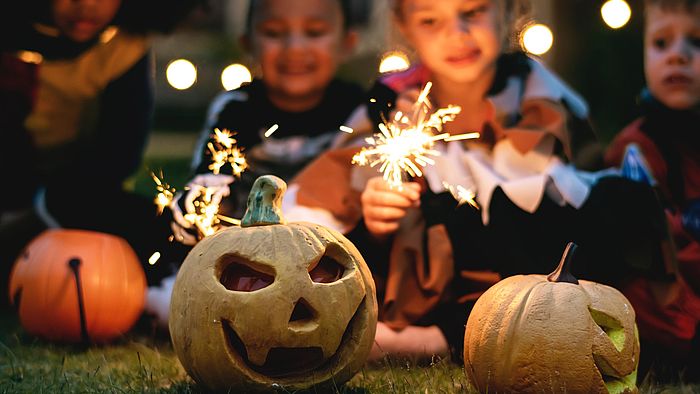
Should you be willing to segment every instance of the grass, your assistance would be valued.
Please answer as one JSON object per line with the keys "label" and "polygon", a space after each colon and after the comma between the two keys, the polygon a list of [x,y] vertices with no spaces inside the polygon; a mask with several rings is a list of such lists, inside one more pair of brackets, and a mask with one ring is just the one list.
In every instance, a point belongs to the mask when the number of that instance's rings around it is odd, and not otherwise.
{"label": "grass", "polygon": [[[4,315],[0,327],[0,393],[198,393],[203,391],[187,375],[178,360],[165,334],[155,334],[140,323],[128,336],[109,346],[82,347],[52,344],[31,337],[24,333],[15,317],[11,315]],[[418,366],[410,362],[393,360],[374,367],[369,367],[361,371],[345,386],[336,391],[343,394],[376,393],[443,393],[466,392],[466,379],[460,367],[445,360],[424,366]]]}
{"label": "grass", "polygon": [[[111,345],[86,347],[52,344],[29,336],[23,331],[13,314],[0,315],[0,393],[199,393],[203,391],[186,373],[177,358],[166,334],[153,330],[146,320],[142,319],[131,333]],[[409,393],[423,394],[434,393],[467,393],[469,385],[461,367],[446,360],[439,360],[428,365],[421,365],[405,360],[386,360],[379,365],[367,366],[345,385],[335,391],[339,394]],[[700,393],[700,386],[683,385],[670,387],[656,384],[648,377],[640,384],[640,393]]]}

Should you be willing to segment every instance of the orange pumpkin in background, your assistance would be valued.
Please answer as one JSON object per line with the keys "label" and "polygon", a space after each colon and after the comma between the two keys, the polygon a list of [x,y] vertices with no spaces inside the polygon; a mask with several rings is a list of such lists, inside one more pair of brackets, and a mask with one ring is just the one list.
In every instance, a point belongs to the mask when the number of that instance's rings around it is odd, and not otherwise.
{"label": "orange pumpkin in background", "polygon": [[469,317],[466,327],[464,350],[465,371],[471,383],[479,392],[554,393],[637,393],[636,380],[640,349],[634,311],[628,300],[616,289],[600,284],[574,278],[567,269],[576,246],[570,242],[556,271],[549,275],[518,275],[504,279],[487,290],[478,300]]}
{"label": "orange pumpkin in background", "polygon": [[52,229],[41,234],[30,243],[16,262],[10,277],[9,288],[10,300],[18,311],[20,321],[25,330],[31,334],[48,340],[62,342],[82,342],[105,343],[127,332],[134,324],[142,312],[145,300],[146,282],[145,274],[135,253],[125,240],[116,236],[97,232],[78,230]]}

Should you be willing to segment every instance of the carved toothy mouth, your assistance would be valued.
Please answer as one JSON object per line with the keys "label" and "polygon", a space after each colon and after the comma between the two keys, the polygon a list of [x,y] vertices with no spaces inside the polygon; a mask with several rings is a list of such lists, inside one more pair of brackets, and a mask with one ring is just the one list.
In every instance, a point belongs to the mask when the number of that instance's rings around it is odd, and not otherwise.
{"label": "carved toothy mouth", "polygon": [[282,347],[274,347],[269,350],[265,363],[261,366],[253,365],[249,361],[246,349],[240,338],[227,320],[222,320],[223,328],[228,340],[229,346],[242,356],[248,366],[255,371],[264,375],[272,377],[282,377],[294,374],[308,372],[313,370],[320,366],[324,362],[322,349],[318,347],[290,348]]}
{"label": "carved toothy mouth", "polygon": [[345,348],[353,335],[355,323],[358,318],[360,309],[364,306],[365,301],[364,297],[345,330],[340,344],[335,354],[328,359],[324,359],[322,349],[318,347],[307,347],[299,348],[277,347],[270,348],[265,364],[261,366],[255,365],[250,362],[245,346],[239,336],[233,328],[228,320],[222,319],[222,326],[230,351],[241,358],[247,367],[256,372],[269,377],[280,378],[286,378],[303,375],[313,371],[323,370],[338,363],[338,356],[341,349]]}

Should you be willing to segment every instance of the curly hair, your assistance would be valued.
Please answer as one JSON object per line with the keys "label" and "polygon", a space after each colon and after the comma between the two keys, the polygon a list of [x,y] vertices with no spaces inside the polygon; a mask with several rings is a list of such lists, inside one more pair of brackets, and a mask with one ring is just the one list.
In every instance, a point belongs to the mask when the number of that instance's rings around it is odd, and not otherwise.
{"label": "curly hair", "polygon": [[[343,17],[344,28],[346,29],[364,26],[368,23],[372,0],[339,0]],[[250,0],[245,24],[245,33],[248,34],[252,33],[253,25],[253,17],[259,6],[260,0]]]}
{"label": "curly hair", "polygon": [[[500,13],[500,24],[506,28],[502,30],[502,37],[504,41],[504,49],[514,49],[518,47],[518,36],[523,27],[529,22],[532,8],[530,0],[490,0],[498,6]],[[397,19],[401,22],[403,15],[402,10],[403,0],[391,0],[391,7]]]}
{"label": "curly hair", "polygon": [[115,17],[113,24],[121,27],[133,33],[143,33],[152,32],[169,33],[185,20],[193,10],[199,7],[206,8],[208,4],[207,0],[122,0],[121,6]]}
{"label": "curly hair", "polygon": [[[111,24],[130,32],[140,34],[153,32],[168,33],[182,23],[189,14],[198,7],[206,8],[209,0],[121,0],[121,4]],[[53,25],[52,6],[52,0],[35,0],[29,1],[17,2],[15,9],[12,13],[7,13],[0,20],[3,25],[8,23],[14,26],[30,25],[35,22]],[[2,29],[8,31],[13,31],[9,29]]]}

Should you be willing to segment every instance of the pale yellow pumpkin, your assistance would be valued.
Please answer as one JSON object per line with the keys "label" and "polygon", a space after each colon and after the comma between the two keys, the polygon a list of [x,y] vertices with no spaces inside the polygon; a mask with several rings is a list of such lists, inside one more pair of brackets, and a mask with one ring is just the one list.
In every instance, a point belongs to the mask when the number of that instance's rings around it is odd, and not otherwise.
{"label": "pale yellow pumpkin", "polygon": [[169,324],[174,348],[185,369],[196,381],[209,389],[236,392],[263,390],[279,387],[292,391],[311,387],[322,388],[341,384],[351,378],[363,365],[372,345],[376,326],[377,308],[374,283],[365,262],[355,247],[340,233],[316,224],[306,223],[285,224],[279,206],[286,185],[280,178],[265,176],[256,180],[248,200],[248,208],[241,227],[233,227],[205,238],[196,245],[187,257],[178,274],[173,291]]}
{"label": "pale yellow pumpkin", "polygon": [[616,289],[600,284],[583,280],[578,281],[567,272],[566,266],[570,262],[574,245],[570,243],[557,271],[548,276],[538,275],[520,275],[506,278],[490,288],[480,297],[471,313],[466,326],[464,354],[465,370],[472,385],[481,392],[498,393],[508,392],[523,393],[637,393],[636,378],[640,349],[634,311],[628,300]]}

